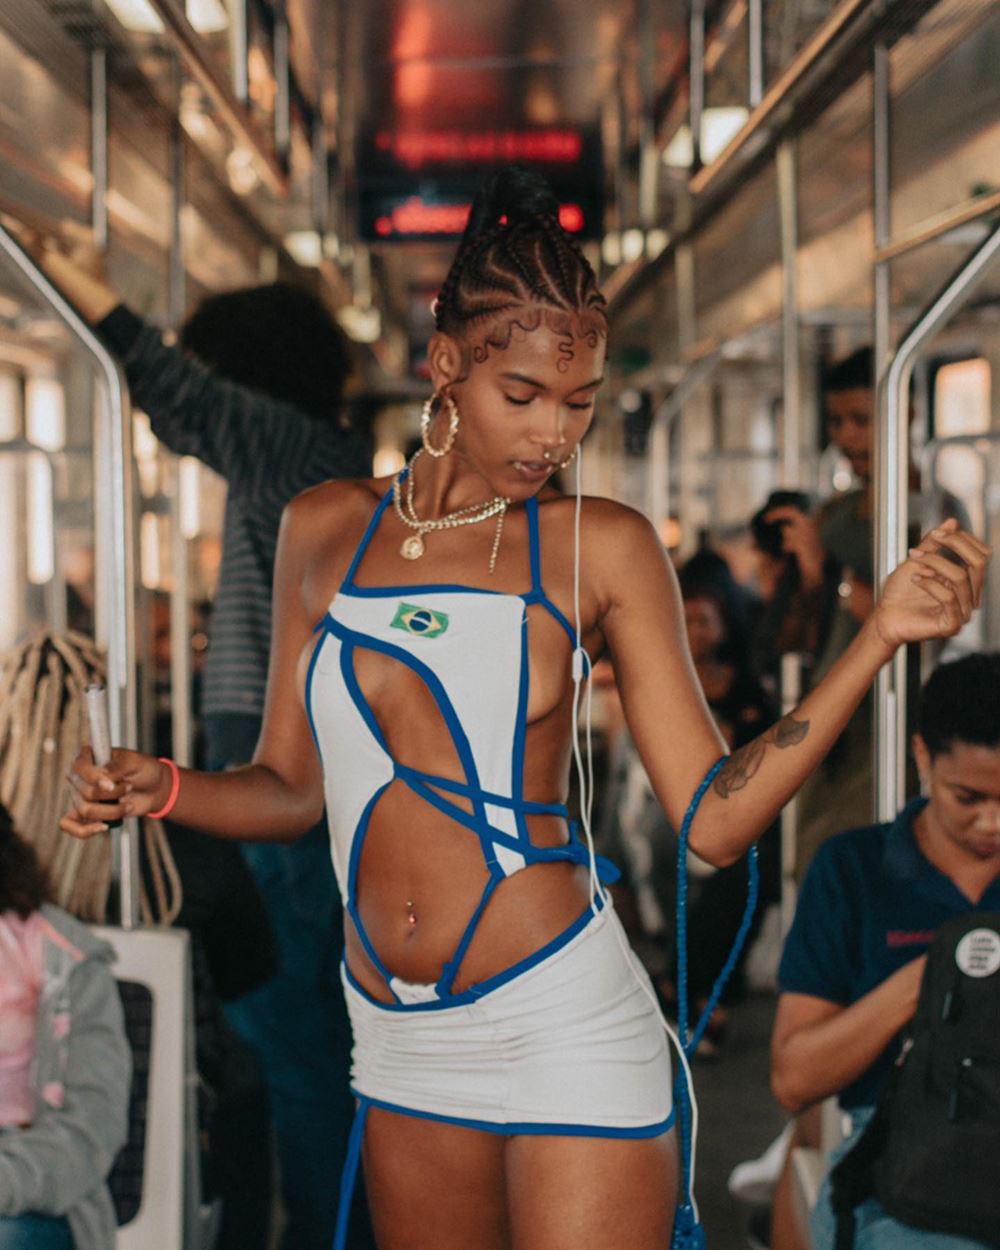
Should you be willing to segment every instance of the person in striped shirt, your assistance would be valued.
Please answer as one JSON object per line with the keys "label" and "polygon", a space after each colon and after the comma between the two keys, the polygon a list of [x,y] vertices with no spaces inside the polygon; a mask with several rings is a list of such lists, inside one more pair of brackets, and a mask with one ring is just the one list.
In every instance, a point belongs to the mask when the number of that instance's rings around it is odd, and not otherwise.
{"label": "person in striped shirt", "polygon": [[[273,567],[280,518],[287,503],[305,489],[332,478],[367,476],[371,455],[346,425],[341,396],[351,368],[350,345],[325,306],[308,293],[283,282],[211,296],[187,319],[176,347],[123,303],[104,277],[87,242],[71,237],[59,243],[47,241],[33,250],[48,274],[92,324],[124,366],[133,403],[148,414],[154,434],[174,453],[195,457],[225,479],[228,487],[220,569],[204,675],[202,709],[208,767],[221,770],[250,761],[261,726],[270,646]],[[230,1022],[259,1055],[268,1081],[287,1221],[282,1243],[286,1250],[326,1250],[332,1239],[336,1212],[336,1177],[354,1113],[348,1083],[350,1034],[338,971],[343,915],[333,875],[325,822],[296,843],[253,843],[241,847],[265,901],[279,950],[279,974],[226,1007]],[[224,840],[206,839],[223,856],[234,851]]]}

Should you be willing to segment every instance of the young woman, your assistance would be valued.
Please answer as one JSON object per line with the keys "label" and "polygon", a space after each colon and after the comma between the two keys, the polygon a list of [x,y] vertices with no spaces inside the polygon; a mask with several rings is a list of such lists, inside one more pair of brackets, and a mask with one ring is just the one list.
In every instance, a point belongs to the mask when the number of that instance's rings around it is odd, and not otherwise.
{"label": "young woman", "polygon": [[[558,206],[544,185],[513,170],[483,190],[440,296],[429,356],[436,403],[425,420],[425,448],[395,480],[326,483],[297,498],[285,512],[277,554],[271,663],[261,739],[252,765],[221,775],[204,775],[122,749],[103,771],[84,752],[75,765],[78,799],[61,826],[74,836],[94,836],[114,817],[172,806],[173,819],[233,838],[297,837],[328,807],[334,863],[347,901],[345,979],[355,1034],[353,1086],[365,1116],[365,1171],[380,1249],[558,1250],[597,1245],[662,1250],[670,1235],[677,1189],[669,1053],[651,1002],[619,937],[617,919],[594,893],[584,849],[569,829],[564,804],[573,738],[573,675],[606,653],[613,659],[628,723],[660,801],[675,826],[724,745],[689,664],[677,586],[654,530],[639,514],[606,499],[586,499],[581,513],[579,614],[574,606],[575,503],[550,487],[549,476],[573,458],[591,423],[605,364],[606,310],[590,266],[557,222]],[[703,801],[691,834],[694,850],[718,865],[735,861],[821,759],[883,664],[903,640],[955,633],[978,602],[988,551],[951,523],[933,533],[889,580],[872,619],[826,681],[790,716],[729,757]],[[577,615],[586,659],[573,655]],[[935,553],[940,546],[961,557],[957,565]]]}
{"label": "young woman", "polygon": [[114,1250],[115,1215],[105,1181],[126,1135],[131,1063],[119,995],[109,967],[111,949],[63,911],[48,904],[48,885],[32,847],[17,835],[7,810],[0,804],[0,1250]]}

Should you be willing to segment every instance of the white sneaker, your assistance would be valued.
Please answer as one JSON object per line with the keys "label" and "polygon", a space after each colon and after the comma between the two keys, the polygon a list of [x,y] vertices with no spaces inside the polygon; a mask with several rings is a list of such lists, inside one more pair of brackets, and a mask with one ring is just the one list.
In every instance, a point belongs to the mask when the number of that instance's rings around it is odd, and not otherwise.
{"label": "white sneaker", "polygon": [[766,1206],[770,1203],[784,1164],[794,1128],[793,1122],[789,1122],[780,1134],[758,1158],[740,1163],[732,1171],[728,1180],[728,1190],[733,1197],[752,1205]]}

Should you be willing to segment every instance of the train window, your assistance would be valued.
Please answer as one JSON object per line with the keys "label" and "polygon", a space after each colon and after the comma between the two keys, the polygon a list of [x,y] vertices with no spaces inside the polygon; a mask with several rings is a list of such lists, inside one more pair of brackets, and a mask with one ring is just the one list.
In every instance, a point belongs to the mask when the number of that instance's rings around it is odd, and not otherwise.
{"label": "train window", "polygon": [[939,438],[982,433],[990,429],[991,387],[991,370],[987,359],[975,358],[942,365],[936,372],[934,382],[934,431]]}
{"label": "train window", "polygon": [[991,424],[991,371],[988,361],[980,357],[941,365],[934,375],[932,411],[934,436],[928,456],[933,487],[947,492],[960,501],[967,510],[975,531],[981,535],[986,532],[988,510],[984,492],[991,477],[991,460],[996,454],[990,440],[973,436],[987,434]]}

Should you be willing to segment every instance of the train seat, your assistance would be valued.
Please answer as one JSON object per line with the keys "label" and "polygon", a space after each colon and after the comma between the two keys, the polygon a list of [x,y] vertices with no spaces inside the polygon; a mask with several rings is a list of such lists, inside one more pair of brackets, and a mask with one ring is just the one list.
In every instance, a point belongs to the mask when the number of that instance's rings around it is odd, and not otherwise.
{"label": "train seat", "polygon": [[93,932],[113,947],[117,957],[114,970],[121,994],[134,1068],[130,1101],[128,1138],[108,1179],[119,1224],[115,1250],[211,1250],[217,1231],[219,1210],[202,1205],[200,1197],[200,1164],[195,1103],[197,1077],[194,1058],[194,1023],[189,940],[185,931],[160,929],[125,930],[94,925]]}

